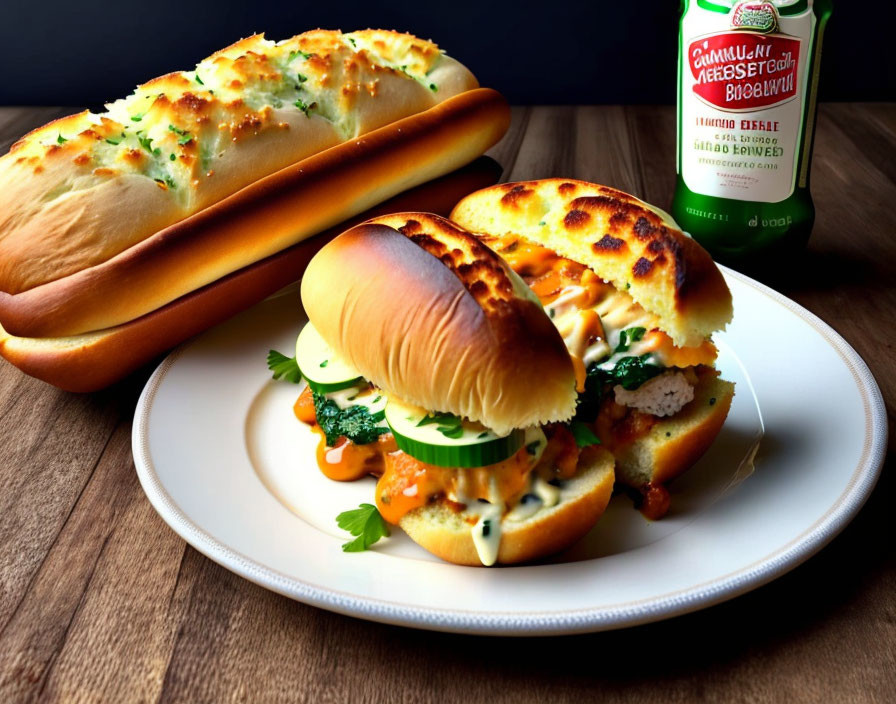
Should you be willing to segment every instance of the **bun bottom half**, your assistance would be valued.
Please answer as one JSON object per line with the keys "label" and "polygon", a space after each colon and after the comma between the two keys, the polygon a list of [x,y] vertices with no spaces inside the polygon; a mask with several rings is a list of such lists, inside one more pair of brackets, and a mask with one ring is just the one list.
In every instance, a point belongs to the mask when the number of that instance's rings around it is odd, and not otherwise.
{"label": "bun bottom half", "polygon": [[657,422],[646,435],[626,447],[616,451],[616,468],[617,480],[631,487],[640,488],[647,484],[666,484],[692,466],[706,451],[714,441],[726,419],[734,396],[734,384],[713,375],[707,375],[701,378],[695,389],[694,399],[675,415]]}
{"label": "bun bottom half", "polygon": [[458,199],[472,191],[497,181],[501,172],[500,164],[487,157],[481,157],[465,167],[400,194],[339,225],[258,262],[245,267],[130,322],[111,328],[69,337],[19,337],[11,335],[0,326],[0,355],[25,373],[67,391],[92,392],[112,384],[184,341],[250,307],[301,277],[307,264],[320,248],[346,228],[375,216],[400,210],[419,210],[446,214]]}
{"label": "bun bottom half", "polygon": [[[524,521],[514,522],[503,520],[501,525],[502,535],[496,564],[514,564],[535,560],[563,550],[584,536],[595,524],[604,512],[611,497],[614,483],[614,458],[607,450],[597,449],[591,457],[583,460],[575,476],[561,485],[561,501],[555,506],[543,509]],[[410,512],[401,519],[400,526],[411,538],[429,552],[446,561],[462,565],[482,566],[472,538],[471,524],[466,521],[464,512],[455,512],[442,500]]]}

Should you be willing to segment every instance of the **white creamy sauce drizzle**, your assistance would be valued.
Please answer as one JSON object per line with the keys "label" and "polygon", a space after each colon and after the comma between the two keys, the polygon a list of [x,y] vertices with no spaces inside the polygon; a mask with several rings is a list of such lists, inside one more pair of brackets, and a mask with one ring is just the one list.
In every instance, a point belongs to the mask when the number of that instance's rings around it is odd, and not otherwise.
{"label": "white creamy sauce drizzle", "polygon": [[514,508],[505,516],[505,520],[511,522],[523,522],[543,508],[549,508],[558,504],[560,500],[560,489],[550,484],[534,472],[530,477],[528,490]]}
{"label": "white creamy sauce drizzle", "polygon": [[501,537],[501,523],[503,504],[499,503],[483,503],[477,501],[473,507],[468,506],[468,511],[480,516],[472,529],[472,538],[480,560],[483,565],[490,566],[496,562],[499,550]]}
{"label": "white creamy sauce drizzle", "polygon": [[[566,345],[571,354],[583,360],[586,368],[595,362],[605,359],[619,344],[621,331],[633,327],[645,327],[648,331],[658,326],[657,317],[647,312],[626,293],[621,291],[608,291],[592,305],[584,306],[589,294],[583,286],[571,285],[564,288],[555,300],[544,307],[563,338]],[[604,337],[594,340],[588,340],[586,323],[589,309],[597,312],[604,331]],[[644,353],[645,341],[632,342],[628,350],[616,355],[621,356],[637,356]]]}
{"label": "white creamy sauce drizzle", "polygon": [[[471,529],[471,536],[480,561],[485,566],[492,566],[497,560],[502,533],[502,520],[506,519],[522,504],[518,504],[508,515],[504,516],[505,506],[492,476],[489,489],[489,501],[481,501],[477,499],[470,499],[466,494],[466,472],[459,471],[455,491],[449,495],[449,500],[466,505],[465,513],[475,516],[477,520]],[[547,445],[547,439],[541,428],[530,428],[526,430],[525,443],[529,456],[530,470],[538,463]],[[545,498],[536,489],[532,489],[538,499],[531,502],[536,505],[532,514],[544,505],[548,505]],[[555,488],[547,485],[551,489]]]}
{"label": "white creamy sauce drizzle", "polygon": [[540,510],[543,506],[543,502],[537,495],[530,491],[526,492],[518,504],[506,514],[505,520],[513,523],[525,521]]}
{"label": "white creamy sauce drizzle", "polygon": [[559,503],[561,496],[560,489],[544,480],[541,476],[534,475],[532,487],[532,491],[539,499],[544,507],[553,507]]}

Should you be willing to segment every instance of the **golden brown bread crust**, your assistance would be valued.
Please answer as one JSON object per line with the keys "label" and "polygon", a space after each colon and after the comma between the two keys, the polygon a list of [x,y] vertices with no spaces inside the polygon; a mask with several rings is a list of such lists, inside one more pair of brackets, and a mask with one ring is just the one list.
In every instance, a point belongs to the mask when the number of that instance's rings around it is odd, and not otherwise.
{"label": "golden brown bread crust", "polygon": [[[558,552],[570,546],[585,535],[601,517],[611,497],[614,481],[613,458],[607,450],[597,449],[592,456],[583,462],[574,478],[567,481],[560,494],[565,498],[557,506],[539,511],[531,518],[519,523],[502,521],[502,534],[497,560],[497,564],[513,564],[535,560]],[[442,501],[432,505],[414,510],[401,519],[400,526],[417,543],[443,560],[461,565],[480,566],[481,562],[473,542],[469,524]]]}
{"label": "golden brown bread crust", "polygon": [[459,93],[479,86],[473,74],[430,42],[409,35],[380,30],[344,34],[338,31],[314,30],[277,43],[258,35],[241,40],[202,61],[195,71],[169,73],[138,87],[131,96],[108,105],[106,113],[69,115],[33,131],[15,143],[9,154],[0,159],[0,289],[12,295],[101,263],[168,226],[291,164],[392,122],[423,111]]}
{"label": "golden brown bread crust", "polygon": [[664,485],[694,465],[714,441],[727,417],[734,396],[734,384],[709,374],[702,377],[696,387],[694,399],[678,413],[655,424],[647,435],[625,448],[616,452],[617,464],[617,480],[639,489],[648,483]]}
{"label": "golden brown bread crust", "polygon": [[117,381],[172,347],[254,304],[300,277],[308,261],[327,242],[347,227],[380,213],[415,208],[447,214],[461,196],[498,180],[502,168],[490,158],[482,157],[462,169],[403,193],[356,217],[349,221],[212,283],[136,320],[114,328],[73,338],[20,338],[8,336],[0,327],[0,354],[24,372],[67,391],[84,392],[95,391]]}
{"label": "golden brown bread crust", "polygon": [[498,236],[513,233],[588,266],[619,289],[625,289],[648,311],[660,317],[664,329],[679,346],[695,346],[730,320],[732,309],[730,293],[719,270],[707,252],[689,237],[683,234],[665,213],[628,194],[608,187],[570,179],[544,179],[535,181],[500,184],[467,196],[452,210],[451,219],[471,231]]}
{"label": "golden brown bread crust", "polygon": [[573,367],[562,338],[528,288],[501,259],[476,238],[443,218],[425,213],[402,213],[373,219],[346,232],[322,249],[309,265],[302,283],[302,299],[307,315],[323,338],[366,378],[389,393],[430,410],[450,412],[480,422],[500,434],[516,429],[572,417],[576,397]]}
{"label": "golden brown bread crust", "polygon": [[509,123],[509,107],[497,92],[479,88],[458,95],[421,114],[389,124],[356,140],[338,145],[269,176],[206,209],[159,232],[101,264],[15,295],[0,293],[0,323],[10,334],[25,337],[59,337],[114,327],[137,318],[253,262],[258,261],[406,189],[467,164],[501,138]]}

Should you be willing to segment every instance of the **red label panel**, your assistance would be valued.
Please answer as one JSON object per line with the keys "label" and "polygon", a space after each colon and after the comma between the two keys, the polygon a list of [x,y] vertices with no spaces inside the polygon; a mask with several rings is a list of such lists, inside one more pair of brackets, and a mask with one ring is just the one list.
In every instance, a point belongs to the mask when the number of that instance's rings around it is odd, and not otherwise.
{"label": "red label panel", "polygon": [[703,37],[691,43],[688,49],[688,58],[691,72],[695,80],[693,91],[707,102],[723,110],[741,111],[768,107],[788,100],[796,95],[800,44],[799,39],[783,35],[769,35],[734,31]]}

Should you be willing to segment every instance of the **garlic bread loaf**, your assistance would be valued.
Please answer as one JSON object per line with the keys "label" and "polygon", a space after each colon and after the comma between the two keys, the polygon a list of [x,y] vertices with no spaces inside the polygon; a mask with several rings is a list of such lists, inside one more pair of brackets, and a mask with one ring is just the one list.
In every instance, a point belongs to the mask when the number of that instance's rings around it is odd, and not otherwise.
{"label": "garlic bread loaf", "polygon": [[0,161],[0,290],[14,294],[103,262],[154,233],[230,195],[261,178],[313,154],[430,107],[478,85],[471,72],[427,41],[390,31],[370,30],[352,33],[316,30],[277,43],[255,34],[202,60],[194,70],[169,73],[139,86],[130,96],[107,105],[105,113],[84,112],[51,122],[20,139]]}
{"label": "garlic bread loaf", "polygon": [[401,192],[466,165],[499,140],[509,126],[509,106],[496,91],[479,88],[473,75],[431,43],[402,33],[374,30],[350,33],[316,30],[276,44],[255,35],[202,61],[195,71],[169,74],[146,84],[99,115],[83,113],[51,123],[25,136],[0,161],[0,323],[11,336],[63,338],[122,325],[353,216]]}

